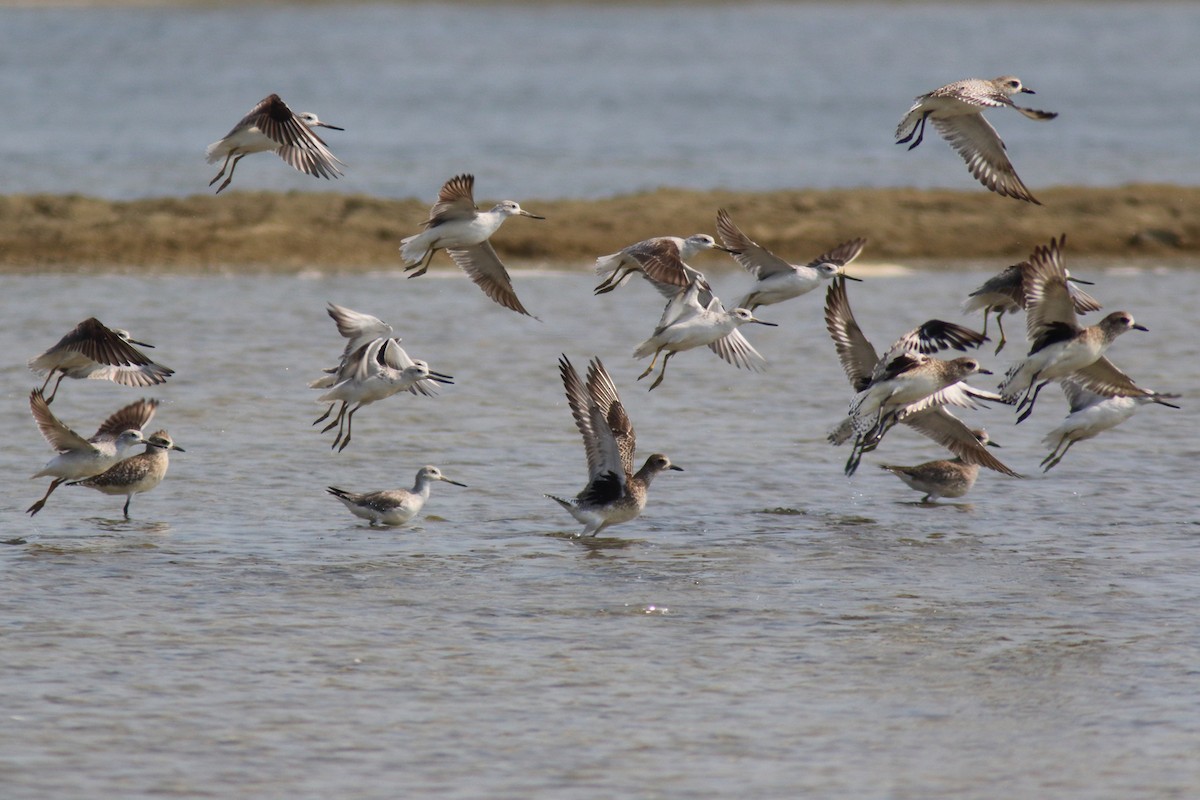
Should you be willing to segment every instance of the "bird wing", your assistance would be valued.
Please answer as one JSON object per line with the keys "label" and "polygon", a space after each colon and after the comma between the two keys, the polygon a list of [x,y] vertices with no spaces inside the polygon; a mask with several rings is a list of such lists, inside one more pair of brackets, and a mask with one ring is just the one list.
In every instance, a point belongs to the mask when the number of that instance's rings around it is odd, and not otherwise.
{"label": "bird wing", "polygon": [[969,294],[963,308],[964,312],[974,311],[983,308],[995,307],[999,298],[1004,298],[1013,307],[1023,307],[1024,303],[1023,271],[1024,263],[1010,266],[987,280],[978,288]]}
{"label": "bird wing", "polygon": [[965,462],[971,464],[976,464],[1012,477],[1022,477],[991,454],[966,424],[943,407],[936,407],[908,416],[901,421],[951,451]]}
{"label": "bird wing", "polygon": [[[588,466],[589,483],[599,476],[610,472],[619,475],[622,484],[628,472],[623,469],[620,451],[614,432],[605,414],[566,356],[560,355],[559,366],[567,400],[577,427],[583,439]],[[592,380],[592,368],[588,377]]]}
{"label": "bird wing", "polygon": [[33,390],[30,395],[30,407],[34,420],[45,439],[57,452],[78,451],[87,451],[92,449],[92,444],[61,422],[51,411],[40,390]]}
{"label": "bird wing", "polygon": [[343,355],[349,354],[365,343],[374,339],[393,336],[393,327],[374,316],[350,309],[330,302],[326,311],[334,321],[340,335],[348,339]]}
{"label": "bird wing", "polygon": [[452,259],[484,292],[487,296],[500,305],[522,314],[531,316],[517,297],[506,269],[489,241],[485,241],[480,244],[449,249],[446,251]]}
{"label": "bird wing", "polygon": [[128,343],[122,336],[93,317],[83,321],[68,333],[52,348],[30,362],[30,367],[38,371],[43,371],[53,368],[54,364],[47,357],[61,350],[65,350],[77,353],[99,364],[119,366],[143,366],[153,364],[152,360]]}
{"label": "bird wing", "polygon": [[149,424],[156,411],[159,401],[152,399],[143,399],[126,405],[108,417],[101,425],[92,439],[93,441],[104,437],[115,438],[125,431],[132,429],[140,431]]}
{"label": "bird wing", "polygon": [[633,426],[620,400],[614,383],[599,358],[593,358],[588,368],[587,388],[594,410],[595,420],[603,419],[604,425],[611,434],[611,441],[606,437],[601,439],[602,458],[593,477],[611,471],[620,473],[623,486],[626,478],[632,474],[636,445],[636,438]]}
{"label": "bird wing", "polygon": [[[376,356],[378,363],[394,370],[402,371],[417,364],[401,346],[401,339],[397,337],[388,337],[383,343]],[[407,390],[411,393],[430,397],[438,395],[438,382],[429,378],[422,378],[413,383]]]}
{"label": "bird wing", "polygon": [[157,364],[151,363],[144,366],[105,366],[91,371],[87,377],[94,380],[108,380],[121,385],[136,387],[144,387],[163,383],[175,372],[171,369]]}
{"label": "bird wing", "polygon": [[431,209],[429,218],[421,224],[423,228],[430,228],[452,220],[473,218],[478,210],[473,197],[474,176],[470,174],[460,174],[447,181],[441,188],[437,201]]}
{"label": "bird wing", "polygon": [[964,352],[971,347],[979,347],[987,338],[981,333],[961,325],[932,318],[904,334],[894,342],[884,356],[882,361],[887,361],[899,353],[913,351],[928,355],[947,349],[953,349]]}
{"label": "bird wing", "polygon": [[815,268],[825,263],[830,263],[843,268],[851,262],[861,253],[868,239],[860,237],[840,244],[809,262],[807,266]]}
{"label": "bird wing", "polygon": [[833,340],[839,360],[851,384],[857,392],[868,386],[873,371],[879,360],[878,355],[857,324],[849,304],[844,279],[837,275],[828,287],[825,308],[826,327]]}
{"label": "bird wing", "polygon": [[995,130],[981,114],[962,114],[946,117],[932,117],[931,121],[939,132],[962,157],[973,176],[989,189],[1003,196],[1007,196],[1040,204],[1023,184],[1006,154],[1004,144]]}
{"label": "bird wing", "polygon": [[766,368],[766,360],[745,338],[739,330],[735,329],[727,335],[709,344],[708,348],[721,358],[734,366],[760,372]]}
{"label": "bird wing", "polygon": [[741,266],[760,280],[768,276],[791,271],[791,265],[751,239],[733,223],[724,209],[719,209],[717,215],[717,230],[726,248],[730,250],[733,257]]}
{"label": "bird wing", "polygon": [[331,153],[322,139],[296,116],[276,93],[265,98],[235,126],[234,131],[244,126],[253,126],[279,145],[276,152],[288,164],[298,170],[316,177],[332,178],[342,174],[335,165],[343,163]]}
{"label": "bird wing", "polygon": [[699,281],[693,281],[686,289],[676,290],[670,295],[653,335],[657,336],[667,328],[683,319],[703,312],[708,303],[701,304],[699,297],[702,292],[712,301],[711,292],[702,288]]}
{"label": "bird wing", "polygon": [[401,339],[393,337],[385,338],[376,355],[378,362],[383,365],[395,370],[402,371],[407,368],[416,365],[414,361],[401,346]]}
{"label": "bird wing", "polygon": [[1102,304],[1097,300],[1085,291],[1079,288],[1077,283],[1073,281],[1068,281],[1068,290],[1071,296],[1074,309],[1077,314],[1082,314],[1097,311],[1102,308]]}
{"label": "bird wing", "polygon": [[1072,379],[1065,379],[1060,382],[1069,406],[1069,413],[1074,413],[1101,402],[1109,398],[1104,395],[1091,391]]}
{"label": "bird wing", "polygon": [[1062,247],[1065,242],[1065,235],[1057,239],[1052,239],[1048,246],[1039,245],[1029,260],[1023,263],[1024,307],[1026,311],[1027,338],[1032,342],[1039,340],[1051,329],[1060,329],[1064,324],[1073,330],[1078,330],[1078,322],[1062,258]]}
{"label": "bird wing", "polygon": [[1128,396],[1133,397],[1154,395],[1153,391],[1141,388],[1126,374],[1118,368],[1106,357],[1103,356],[1090,365],[1072,373],[1070,377],[1084,388],[1107,397],[1116,396]]}

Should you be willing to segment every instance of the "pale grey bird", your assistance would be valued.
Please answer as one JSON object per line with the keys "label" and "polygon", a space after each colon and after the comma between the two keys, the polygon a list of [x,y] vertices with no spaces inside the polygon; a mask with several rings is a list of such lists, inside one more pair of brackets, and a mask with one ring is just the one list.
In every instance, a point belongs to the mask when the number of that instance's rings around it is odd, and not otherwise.
{"label": "pale grey bird", "polygon": [[46,402],[51,404],[64,377],[80,379],[108,380],[127,386],[142,387],[164,383],[175,371],[155,363],[132,345],[154,348],[150,344],[134,340],[126,330],[109,328],[93,316],[77,325],[52,347],[28,362],[29,369],[39,374],[46,373],[46,379],[41,388],[42,393],[57,372],[58,378]]}
{"label": "pale grey bird", "polygon": [[123,459],[132,446],[146,443],[140,430],[151,421],[158,404],[157,400],[140,400],[124,407],[108,417],[92,437],[85,439],[60,421],[51,411],[40,390],[34,389],[30,396],[31,413],[42,434],[58,454],[31,478],[47,476],[54,478],[43,497],[26,510],[31,516],[36,515],[44,506],[51,493],[62,483],[88,478],[102,473]]}
{"label": "pale grey bird", "polygon": [[817,288],[825,281],[839,275],[856,282],[861,279],[845,274],[845,267],[860,254],[867,240],[861,237],[843,243],[804,265],[790,264],[750,238],[734,224],[725,210],[719,209],[717,215],[717,229],[727,250],[740,265],[756,278],[756,283],[748,294],[735,303],[735,307],[745,308],[752,312],[762,305],[776,304],[808,293]]}
{"label": "pale grey bird", "polygon": [[742,325],[754,323],[773,327],[777,324],[759,319],[742,307],[728,312],[716,297],[697,280],[669,300],[653,334],[634,349],[633,356],[638,359],[653,355],[651,365],[638,377],[639,381],[654,371],[659,354],[666,352],[659,375],[649,387],[651,391],[663,382],[668,361],[676,353],[706,345],[722,359],[735,366],[761,372],[765,367],[766,360],[744,337],[738,329]]}
{"label": "pale grey bird", "polygon": [[897,127],[895,134],[898,144],[912,141],[909,151],[919,145],[923,139],[926,121],[931,120],[938,132],[963,158],[973,176],[986,187],[1001,195],[1040,204],[1021,181],[1007,155],[1005,145],[995,130],[982,115],[989,108],[1011,107],[1030,119],[1042,121],[1055,118],[1057,113],[1018,106],[1010,98],[1018,93],[1034,94],[1033,90],[1026,87],[1015,76],[1002,76],[994,79],[967,79],[954,82],[917,97]]}
{"label": "pale grey bird", "polygon": [[[895,475],[909,487],[924,493],[920,503],[931,503],[942,497],[953,498],[964,496],[973,486],[977,479],[980,467],[979,463],[968,463],[961,458],[957,457],[952,459],[942,459],[925,462],[914,466],[880,465],[882,469]],[[998,446],[991,442],[985,430],[976,428],[973,432],[980,446]]]}
{"label": "pale grey bird", "polygon": [[277,94],[271,94],[262,100],[221,139],[209,145],[205,153],[209,164],[225,159],[222,168],[210,182],[210,186],[228,172],[226,179],[215,192],[220,193],[231,182],[237,163],[246,155],[261,152],[273,152],[295,169],[315,177],[336,178],[343,174],[338,167],[346,165],[336,158],[313,129],[323,127],[339,131],[344,129],[321,121],[313,112],[293,113]]}
{"label": "pale grey bird", "polygon": [[516,201],[504,200],[487,211],[478,210],[473,197],[474,175],[462,174],[449,179],[443,186],[428,218],[422,224],[422,232],[404,238],[400,249],[406,271],[417,270],[407,277],[416,277],[425,273],[435,252],[444,249],[455,263],[495,302],[518,313],[529,315],[515,293],[507,271],[489,240],[509,216],[522,216],[540,220],[544,217],[525,211]]}
{"label": "pale grey bird", "polygon": [[311,382],[310,388],[329,388],[317,401],[331,403],[326,412],[311,424],[316,425],[329,417],[336,403],[342,403],[338,414],[321,432],[326,432],[337,426],[338,433],[331,447],[340,451],[345,449],[351,441],[353,415],[362,407],[404,391],[427,396],[435,396],[437,383],[453,384],[452,376],[432,371],[426,361],[412,359],[401,346],[399,338],[379,338],[365,344],[343,360],[339,371],[332,377],[333,383],[329,386],[330,376]]}
{"label": "pale grey bird", "polygon": [[1137,396],[1105,396],[1088,390],[1074,380],[1066,379],[1061,384],[1069,404],[1069,414],[1060,424],[1043,438],[1043,443],[1052,449],[1040,464],[1045,472],[1057,465],[1075,442],[1091,439],[1129,419],[1144,405],[1156,404],[1176,409],[1180,407],[1166,400],[1180,398],[1178,394],[1154,392]]}
{"label": "pale grey bird", "polygon": [[614,383],[599,359],[594,357],[589,365],[586,385],[566,356],[562,355],[558,364],[569,406],[584,443],[588,467],[588,484],[572,501],[546,494],[585,526],[577,536],[596,535],[608,526],[629,521],[639,516],[646,505],[648,488],[654,477],[664,470],[683,471],[661,453],[652,454],[635,474],[633,468],[636,445],[634,428],[620,400]]}
{"label": "pale grey bird", "polygon": [[131,456],[120,461],[100,474],[83,480],[71,482],[69,486],[83,486],[97,490],[104,494],[127,497],[122,511],[125,518],[130,519],[129,509],[133,495],[148,492],[157,487],[166,475],[169,464],[169,450],[185,452],[183,448],[176,445],[167,430],[158,430],[145,440],[146,447],[143,453]]}
{"label": "pale grey bird", "polygon": [[399,489],[359,493],[350,492],[333,486],[328,487],[327,492],[342,502],[351,513],[360,518],[367,519],[372,526],[379,524],[390,526],[402,525],[412,520],[422,509],[429,498],[432,482],[442,481],[465,488],[466,484],[447,478],[437,466],[425,465],[418,470],[414,486],[411,490]]}

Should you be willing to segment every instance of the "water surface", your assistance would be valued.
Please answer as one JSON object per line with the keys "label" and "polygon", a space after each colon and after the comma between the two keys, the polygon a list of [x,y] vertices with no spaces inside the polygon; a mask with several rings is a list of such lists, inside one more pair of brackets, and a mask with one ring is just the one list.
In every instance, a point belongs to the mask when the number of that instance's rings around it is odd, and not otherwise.
{"label": "water surface", "polygon": [[241,162],[232,189],[328,190],[431,199],[443,181],[462,170],[478,174],[480,198],[598,197],[668,186],[746,190],[894,186],[979,188],[951,148],[935,137],[911,153],[893,145],[893,130],[914,96],[956,79],[1015,73],[1039,92],[1021,102],[1061,113],[1054,121],[1038,125],[1013,112],[990,114],[1030,189],[1047,186],[1200,181],[1194,131],[1200,128],[1200,107],[1187,101],[1200,83],[1200,61],[1194,57],[1200,10],[1194,3],[789,4],[557,6],[384,4],[198,9],[0,9],[0,87],[5,98],[4,192],[79,192],[113,199],[203,193],[217,168],[204,163],[203,152],[268,92],[277,92],[298,111],[311,110],[347,130],[326,132],[332,150],[351,166],[335,183],[302,176],[262,155]]}
{"label": "water surface", "polygon": [[[1193,465],[1198,455],[1198,345],[1175,298],[1198,296],[1200,276],[1192,271],[1124,272],[1071,263],[1110,307],[1119,302],[1152,330],[1122,337],[1112,358],[1145,385],[1184,393],[1181,410],[1151,407],[1102,438],[1077,445],[1055,471],[1040,475],[1041,437],[1066,414],[1062,398],[1049,389],[1023,425],[999,407],[973,416],[1004,446],[997,454],[1027,479],[985,474],[964,500],[930,507],[875,463],[914,463],[941,455],[933,444],[897,429],[849,481],[823,435],[843,414],[850,393],[821,320],[822,293],[759,311],[781,327],[747,333],[771,363],[764,375],[736,371],[705,350],[678,355],[663,386],[649,394],[629,353],[657,321],[661,301],[641,282],[596,299],[587,275],[516,273],[516,289],[540,323],[496,307],[456,271],[403,281],[397,274],[191,277],[58,276],[5,278],[1,418],[12,438],[1,454],[0,527],[11,544],[1,548],[0,773],[8,797],[730,797],[1187,797],[1200,789],[1196,607],[1200,594]],[[29,417],[27,395],[35,380],[22,364],[89,313],[147,339],[177,376],[152,394],[165,400],[155,420],[183,447],[162,487],[133,501],[131,522],[120,519],[121,499],[63,486],[34,520],[22,514],[45,487],[26,478],[51,456]],[[579,526],[542,493],[571,494],[583,486],[585,459],[556,375],[561,351],[581,367],[598,354],[614,374],[645,453],[664,451],[687,470],[658,478],[645,516],[592,542],[567,538]],[[397,396],[358,413],[353,444],[338,455],[310,423],[322,410],[306,386],[342,347],[322,306],[331,300],[381,316],[394,324],[410,352],[457,379],[437,398]],[[877,347],[933,314],[959,320],[959,302],[988,272],[880,274],[850,288],[855,313]],[[439,484],[417,525],[371,530],[323,492],[330,483],[361,490],[408,485],[421,464],[434,463],[470,488]],[[140,392],[102,382],[66,382],[53,410],[84,433]],[[738,295],[744,275],[716,275],[718,293]],[[1016,355],[1016,344],[986,363],[999,373]]]}

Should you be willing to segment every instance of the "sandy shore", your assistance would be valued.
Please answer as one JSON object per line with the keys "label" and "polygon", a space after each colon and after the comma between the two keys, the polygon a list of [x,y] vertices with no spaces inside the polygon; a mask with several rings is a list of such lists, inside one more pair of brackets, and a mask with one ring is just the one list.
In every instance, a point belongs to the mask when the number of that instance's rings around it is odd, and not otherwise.
{"label": "sandy shore", "polygon": [[[589,201],[522,198],[522,206],[547,217],[546,221],[510,220],[493,240],[504,261],[515,267],[587,268],[599,256],[649,236],[715,232],[714,215],[723,206],[749,235],[793,261],[807,260],[840,241],[861,235],[870,239],[862,261],[910,263],[991,259],[1020,260],[1035,245],[1065,232],[1069,255],[1184,265],[1200,264],[1200,187],[1138,185],[1113,188],[1047,188],[1037,192],[1045,206],[1034,206],[980,191],[881,189],[817,191],[795,190],[759,193],[670,190]],[[0,270],[11,272],[54,270],[200,270],[229,268],[292,271],[308,268],[369,269],[399,266],[398,240],[416,230],[428,211],[428,200],[393,200],[319,192],[265,193],[231,191],[226,194],[118,202],[80,196],[33,195],[0,197]],[[444,268],[450,261],[438,258],[434,264]],[[480,198],[481,206],[501,198]]]}

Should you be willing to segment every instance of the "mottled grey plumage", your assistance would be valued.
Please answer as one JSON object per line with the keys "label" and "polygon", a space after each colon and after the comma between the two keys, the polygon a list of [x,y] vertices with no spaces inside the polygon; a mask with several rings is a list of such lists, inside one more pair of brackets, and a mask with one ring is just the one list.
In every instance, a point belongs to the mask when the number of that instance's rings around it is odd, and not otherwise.
{"label": "mottled grey plumage", "polygon": [[183,448],[177,446],[167,430],[159,430],[146,439],[144,452],[124,459],[100,474],[68,485],[89,487],[108,495],[123,495],[127,497],[123,509],[124,516],[128,520],[131,500],[134,494],[149,492],[160,484],[168,471],[170,450],[185,452]]}
{"label": "mottled grey plumage", "polygon": [[573,501],[546,495],[571,513],[584,527],[578,536],[595,535],[608,526],[628,521],[638,517],[646,505],[648,487],[654,476],[665,470],[683,471],[662,454],[652,454],[637,472],[633,472],[636,443],[634,428],[621,403],[614,384],[599,358],[592,358],[585,385],[566,356],[562,355],[559,362],[560,372],[569,406],[584,443],[588,466],[588,483]]}
{"label": "mottled grey plumage", "polygon": [[922,142],[926,122],[931,119],[937,130],[963,158],[973,176],[986,187],[998,194],[1040,204],[1017,175],[1006,153],[1005,145],[995,130],[981,114],[988,108],[1011,107],[1033,120],[1047,120],[1055,118],[1058,114],[1019,106],[1013,103],[1011,96],[1020,93],[1035,93],[1014,76],[1002,76],[994,79],[967,79],[954,82],[917,97],[897,127],[895,135],[898,143],[912,142],[908,149],[912,149]]}

